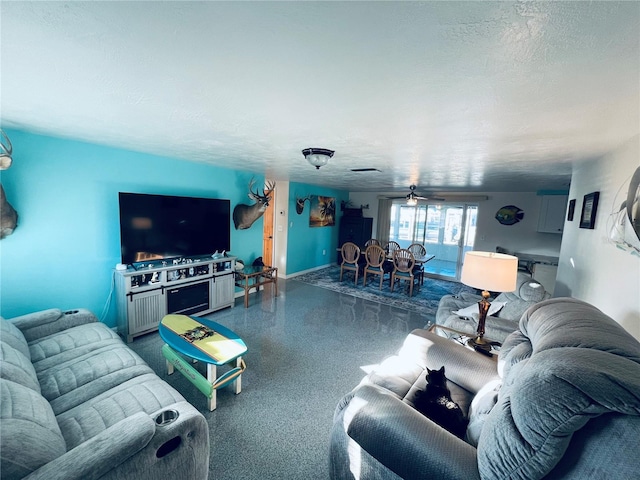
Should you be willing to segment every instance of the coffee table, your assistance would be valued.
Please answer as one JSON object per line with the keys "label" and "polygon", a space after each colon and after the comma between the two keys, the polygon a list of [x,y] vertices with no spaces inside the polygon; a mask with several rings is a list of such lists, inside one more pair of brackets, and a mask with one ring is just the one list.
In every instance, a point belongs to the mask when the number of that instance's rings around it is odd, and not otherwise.
{"label": "coffee table", "polygon": [[[208,405],[210,412],[216,409],[216,394],[217,390],[233,383],[234,394],[239,394],[241,390],[241,375],[247,367],[242,357],[248,350],[243,340],[233,331],[217,323],[207,319],[182,315],[171,314],[166,316],[161,320],[158,331],[162,339],[166,342],[161,349],[166,360],[168,375],[173,374],[174,368],[178,370],[208,398]],[[203,376],[181,356],[189,358],[193,363],[200,361],[206,364],[207,370],[207,378]],[[217,378],[217,365],[234,364],[232,368]]]}

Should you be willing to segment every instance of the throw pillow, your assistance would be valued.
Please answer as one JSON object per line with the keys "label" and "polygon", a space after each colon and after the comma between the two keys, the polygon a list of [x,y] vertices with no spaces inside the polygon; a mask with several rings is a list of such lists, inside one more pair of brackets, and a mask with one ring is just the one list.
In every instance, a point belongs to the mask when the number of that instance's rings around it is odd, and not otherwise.
{"label": "throw pillow", "polygon": [[498,395],[501,385],[501,378],[488,383],[482,388],[478,392],[471,403],[468,414],[469,422],[466,434],[466,441],[472,445],[477,447],[481,432],[487,417],[497,402]]}
{"label": "throw pillow", "polygon": [[[478,314],[478,304],[474,304],[470,306],[453,312],[453,313],[462,317],[472,317],[474,314]],[[495,301],[491,303],[489,310],[487,314],[489,316],[493,315],[499,312],[506,304],[506,302],[497,302]]]}

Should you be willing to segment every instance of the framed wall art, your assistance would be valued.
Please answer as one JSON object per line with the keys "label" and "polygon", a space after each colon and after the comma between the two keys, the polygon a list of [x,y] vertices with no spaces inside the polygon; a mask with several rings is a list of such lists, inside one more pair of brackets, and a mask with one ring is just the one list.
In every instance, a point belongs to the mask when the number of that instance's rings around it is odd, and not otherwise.
{"label": "framed wall art", "polygon": [[312,195],[314,196],[310,196],[310,206],[309,227],[319,227],[334,226],[335,224],[336,202],[335,197],[331,197]]}
{"label": "framed wall art", "polygon": [[594,229],[598,203],[599,197],[599,192],[594,192],[584,196],[579,228]]}
{"label": "framed wall art", "polygon": [[571,199],[568,206],[567,221],[573,221],[576,203],[576,199]]}

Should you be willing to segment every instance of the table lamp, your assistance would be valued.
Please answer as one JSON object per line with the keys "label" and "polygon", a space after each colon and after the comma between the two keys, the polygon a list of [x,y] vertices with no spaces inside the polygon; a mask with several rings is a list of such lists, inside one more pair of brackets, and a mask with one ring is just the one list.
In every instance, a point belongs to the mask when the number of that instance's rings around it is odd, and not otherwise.
{"label": "table lamp", "polygon": [[517,282],[518,257],[492,252],[470,251],[465,254],[461,277],[461,283],[482,290],[482,300],[478,302],[479,310],[479,318],[476,337],[466,342],[474,348],[487,351],[491,350],[491,343],[484,340],[486,316],[490,306],[489,298],[490,292],[510,292],[515,290]]}

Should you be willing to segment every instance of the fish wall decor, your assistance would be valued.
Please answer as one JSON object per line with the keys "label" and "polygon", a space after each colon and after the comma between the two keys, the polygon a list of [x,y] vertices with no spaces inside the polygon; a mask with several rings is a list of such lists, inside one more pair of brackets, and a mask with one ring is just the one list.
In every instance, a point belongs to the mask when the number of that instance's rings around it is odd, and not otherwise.
{"label": "fish wall decor", "polygon": [[499,209],[496,214],[495,217],[501,224],[506,225],[513,225],[521,221],[524,217],[524,211],[518,207],[514,205],[507,205]]}

